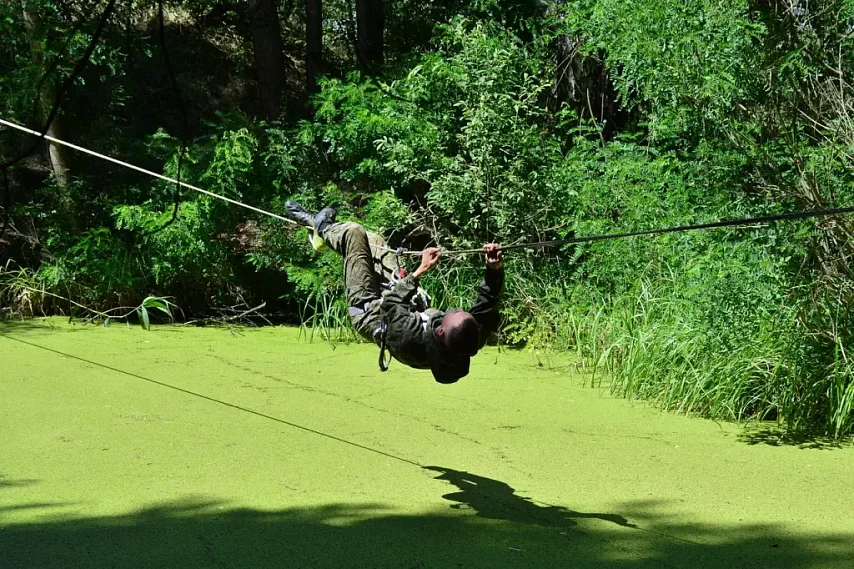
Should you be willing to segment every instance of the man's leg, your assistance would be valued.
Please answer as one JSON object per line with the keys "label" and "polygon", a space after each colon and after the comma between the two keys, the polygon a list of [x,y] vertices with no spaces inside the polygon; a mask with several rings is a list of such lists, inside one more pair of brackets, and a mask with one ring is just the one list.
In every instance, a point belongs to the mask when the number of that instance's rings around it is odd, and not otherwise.
{"label": "man's leg", "polygon": [[379,279],[375,269],[374,260],[367,232],[360,224],[350,222],[331,224],[323,230],[322,236],[330,248],[342,256],[344,263],[344,273],[347,303],[351,310],[351,322],[361,336],[369,340],[375,340],[374,334],[380,323],[378,310],[364,309],[367,303],[380,299],[381,295]]}
{"label": "man's leg", "polygon": [[346,294],[352,324],[361,335],[369,340],[377,340],[376,334],[381,325],[381,313],[378,301],[381,297],[381,284],[390,280],[397,269],[397,262],[394,255],[389,255],[381,248],[385,245],[381,236],[371,233],[367,233],[361,225],[354,223],[335,223],[336,211],[331,208],[325,208],[315,215],[311,213],[298,203],[289,200],[286,204],[286,212],[290,218],[311,230],[310,242],[315,249],[320,250],[330,247],[342,256],[344,263]]}
{"label": "man's leg", "polygon": [[381,286],[386,283],[393,282],[395,276],[398,276],[400,269],[397,257],[394,251],[389,250],[382,236],[372,232],[368,232],[368,237],[374,264],[374,271],[379,277]]}

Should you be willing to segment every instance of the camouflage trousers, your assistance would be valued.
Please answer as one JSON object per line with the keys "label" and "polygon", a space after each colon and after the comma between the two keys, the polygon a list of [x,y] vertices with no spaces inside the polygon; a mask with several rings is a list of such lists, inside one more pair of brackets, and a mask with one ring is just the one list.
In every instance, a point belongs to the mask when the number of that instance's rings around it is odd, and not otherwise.
{"label": "camouflage trousers", "polygon": [[399,273],[399,265],[395,253],[380,248],[386,246],[382,236],[366,231],[360,224],[351,222],[343,222],[330,225],[324,230],[322,235],[328,246],[342,256],[344,263],[344,275],[347,301],[350,308],[350,321],[359,334],[367,340],[379,343],[378,335],[381,325],[380,302],[385,285],[393,281],[394,276]]}

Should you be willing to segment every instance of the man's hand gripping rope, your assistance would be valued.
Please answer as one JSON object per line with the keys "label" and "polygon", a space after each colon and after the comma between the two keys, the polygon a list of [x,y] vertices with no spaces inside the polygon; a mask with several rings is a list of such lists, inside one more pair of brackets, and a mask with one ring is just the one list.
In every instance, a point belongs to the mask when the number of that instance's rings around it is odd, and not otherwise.
{"label": "man's hand gripping rope", "polygon": [[[442,250],[438,248],[433,247],[425,249],[422,253],[421,265],[412,273],[414,277],[419,278],[429,271],[437,265],[442,255]],[[503,252],[499,244],[495,243],[490,243],[483,246],[486,262],[486,266],[491,269],[500,269],[503,265]]]}

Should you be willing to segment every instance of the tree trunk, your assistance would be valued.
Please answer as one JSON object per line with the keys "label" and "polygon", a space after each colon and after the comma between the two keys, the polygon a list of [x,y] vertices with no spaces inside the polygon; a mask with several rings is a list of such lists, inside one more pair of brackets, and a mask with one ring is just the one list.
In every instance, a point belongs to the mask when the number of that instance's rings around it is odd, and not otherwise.
{"label": "tree trunk", "polygon": [[248,0],[248,13],[253,42],[255,64],[258,83],[260,103],[263,117],[269,120],[278,118],[281,108],[281,101],[285,87],[285,70],[281,32],[275,0]]}
{"label": "tree trunk", "polygon": [[322,0],[306,0],[306,73],[307,91],[309,95],[313,94],[317,92],[317,76],[322,66]]}
{"label": "tree trunk", "polygon": [[602,136],[607,139],[624,127],[631,115],[619,106],[617,94],[603,64],[595,58],[584,54],[581,49],[582,39],[565,34],[561,34],[555,38],[555,52],[557,64],[555,71],[555,77],[551,92],[550,108],[556,112],[565,102],[575,109],[582,120],[591,120],[603,127]]}
{"label": "tree trunk", "polygon": [[[49,161],[57,185],[61,188],[66,188],[70,179],[70,153],[66,147],[46,141]],[[32,50],[34,63],[39,67],[44,68],[44,56],[41,42],[37,35],[42,32],[40,19],[37,13],[28,9],[25,2],[23,8],[23,14],[25,25],[31,35],[30,43]],[[37,118],[42,127],[47,120],[53,107],[56,92],[53,83],[48,79],[43,82],[41,92],[36,94],[39,100],[39,114]],[[67,140],[65,136],[65,121],[61,114],[57,113],[47,131],[46,135],[62,140]],[[71,206],[68,199],[63,199],[65,206]],[[69,196],[60,196],[66,198]]]}
{"label": "tree trunk", "polygon": [[383,48],[384,24],[383,0],[356,0],[357,22],[357,56],[360,69],[364,72],[369,74],[375,72],[378,67],[382,65],[384,58]]}

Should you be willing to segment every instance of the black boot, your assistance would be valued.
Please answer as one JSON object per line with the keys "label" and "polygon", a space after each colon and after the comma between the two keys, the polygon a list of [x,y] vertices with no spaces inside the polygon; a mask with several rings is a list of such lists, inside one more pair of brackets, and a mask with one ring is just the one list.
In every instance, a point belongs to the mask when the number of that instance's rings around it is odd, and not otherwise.
{"label": "black boot", "polygon": [[313,226],[318,233],[322,235],[323,231],[331,224],[335,223],[337,214],[336,210],[331,207],[325,207],[315,215],[313,222]]}
{"label": "black boot", "polygon": [[310,228],[314,228],[314,216],[298,203],[293,201],[287,201],[286,204],[287,216],[292,219],[305,226]]}
{"label": "black boot", "polygon": [[314,249],[320,252],[324,251],[328,248],[322,236],[322,232],[330,225],[335,222],[337,213],[335,209],[330,207],[323,208],[319,213],[313,215],[297,202],[291,201],[286,201],[287,216],[310,229],[309,242]]}

